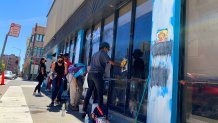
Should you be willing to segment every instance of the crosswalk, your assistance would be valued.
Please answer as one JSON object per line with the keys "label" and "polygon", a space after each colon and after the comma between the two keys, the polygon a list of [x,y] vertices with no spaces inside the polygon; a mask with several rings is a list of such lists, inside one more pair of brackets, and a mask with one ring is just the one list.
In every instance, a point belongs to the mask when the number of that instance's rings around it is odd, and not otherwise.
{"label": "crosswalk", "polygon": [[0,123],[33,123],[32,117],[31,116],[30,111],[27,105],[24,94],[23,93],[22,88],[19,86],[10,86],[6,92],[1,99],[2,102],[0,104]]}

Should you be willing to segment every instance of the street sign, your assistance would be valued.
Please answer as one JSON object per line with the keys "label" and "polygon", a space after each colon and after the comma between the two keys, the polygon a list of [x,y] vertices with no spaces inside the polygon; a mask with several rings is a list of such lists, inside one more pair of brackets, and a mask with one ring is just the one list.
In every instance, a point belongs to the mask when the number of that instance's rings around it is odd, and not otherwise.
{"label": "street sign", "polygon": [[19,24],[11,23],[10,30],[8,35],[10,36],[17,37],[19,36],[21,26]]}

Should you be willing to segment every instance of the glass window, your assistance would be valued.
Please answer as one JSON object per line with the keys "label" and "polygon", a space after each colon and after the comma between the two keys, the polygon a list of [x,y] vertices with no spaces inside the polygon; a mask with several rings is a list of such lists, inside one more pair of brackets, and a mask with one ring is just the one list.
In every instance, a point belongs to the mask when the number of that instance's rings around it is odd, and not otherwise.
{"label": "glass window", "polygon": [[66,43],[64,45],[64,49],[63,53],[66,53],[67,51],[67,47],[68,43],[66,39]]}
{"label": "glass window", "polygon": [[42,37],[41,41],[44,42],[44,35],[42,35]]}
{"label": "glass window", "polygon": [[41,57],[42,57],[42,48],[39,48],[39,52],[38,56]]}
{"label": "glass window", "polygon": [[218,48],[218,39],[217,35],[218,31],[218,20],[217,22],[218,13],[217,0],[211,0],[207,1],[199,0],[186,0],[186,17],[185,24],[186,22],[185,39],[185,60],[184,69],[185,73],[184,74],[186,82],[184,86],[184,90],[180,90],[184,93],[183,108],[183,116],[187,120],[184,122],[204,122],[213,123],[218,122],[218,62],[217,64],[218,57],[217,53],[218,51],[217,46]]}
{"label": "glass window", "polygon": [[[109,17],[105,19],[105,22],[103,34],[103,42],[107,42],[111,45],[109,46],[112,46],[113,39],[113,35],[114,21],[114,14]],[[108,53],[110,57],[112,52],[111,51],[111,49]]]}
{"label": "glass window", "polygon": [[[105,19],[103,35],[103,42],[108,42],[110,45],[111,49],[108,53],[108,54],[111,58],[112,52],[111,53],[112,49],[113,37],[114,21],[114,14]],[[110,71],[111,65],[109,64],[107,64],[105,70],[105,74],[104,76],[109,78],[110,76]]]}
{"label": "glass window", "polygon": [[33,56],[36,56],[37,54],[37,47],[35,47],[34,50]]}
{"label": "glass window", "polygon": [[40,39],[41,35],[39,34],[37,34],[36,40],[38,41],[42,41]]}
{"label": "glass window", "polygon": [[69,49],[70,53],[70,61],[72,61],[72,63],[73,63],[75,55],[75,37],[72,37],[71,42],[70,40],[70,45]]}
{"label": "glass window", "polygon": [[42,48],[42,57],[44,54],[44,48]]}
{"label": "glass window", "polygon": [[[132,4],[130,3],[129,3],[123,7],[119,10],[119,16],[118,21],[117,34],[115,48],[115,61],[119,62],[122,61],[123,58],[128,58],[128,54],[130,37],[130,30],[131,12],[131,8]],[[112,89],[112,95],[111,104],[116,107],[115,109],[120,111],[123,112],[125,107],[126,86],[127,82],[125,81],[117,80],[116,82],[115,80]],[[126,77],[127,72],[121,72],[121,69],[118,67],[114,67],[113,74],[115,78],[122,79],[126,78],[127,76]]]}
{"label": "glass window", "polygon": [[37,49],[37,56],[40,57],[41,52],[41,48],[39,46]]}
{"label": "glass window", "polygon": [[69,49],[70,41],[69,42],[70,38],[68,37],[67,36],[65,47],[65,52],[63,53],[69,53]]}
{"label": "glass window", "polygon": [[86,32],[86,36],[85,39],[86,37],[84,48],[83,52],[84,51],[83,59],[83,63],[87,64],[88,66],[90,61],[90,60],[89,56],[91,43],[91,29],[90,29]]}
{"label": "glass window", "polygon": [[91,38],[93,38],[92,43],[92,55],[97,52],[99,51],[100,39],[100,33],[101,27],[101,23],[99,23],[99,24],[95,26],[93,33],[93,37]]}
{"label": "glass window", "polygon": [[[61,43],[59,49],[60,47],[60,53],[64,53],[65,47],[64,49],[65,45],[64,43]],[[64,42],[63,40],[62,42]]]}
{"label": "glass window", "polygon": [[34,35],[32,35],[31,40],[32,43],[34,40]]}
{"label": "glass window", "polygon": [[[132,78],[136,81],[131,81],[130,86],[130,95],[128,112],[130,116],[135,117],[135,112],[137,112],[138,107],[140,103],[142,96],[143,89],[145,81],[147,78],[149,70],[149,66],[150,48],[151,35],[152,25],[152,0],[137,0],[136,14],[135,23],[133,48],[132,59],[131,74]],[[142,108],[139,113],[139,117],[142,121],[146,121],[146,117],[147,109],[146,111],[147,103],[147,95],[146,93],[144,99]]]}

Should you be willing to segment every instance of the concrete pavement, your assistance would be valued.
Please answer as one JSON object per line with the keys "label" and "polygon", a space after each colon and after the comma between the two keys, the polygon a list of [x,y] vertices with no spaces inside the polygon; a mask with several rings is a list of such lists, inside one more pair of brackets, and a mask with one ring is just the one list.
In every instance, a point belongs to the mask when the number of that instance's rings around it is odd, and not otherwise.
{"label": "concrete pavement", "polygon": [[1,99],[2,103],[0,103],[0,115],[1,123],[33,123],[30,113],[29,109],[26,105],[26,101],[22,91],[21,87],[17,86],[10,86],[7,91],[3,96]]}
{"label": "concrete pavement", "polygon": [[37,83],[35,82],[26,81],[22,81],[18,79],[19,80],[13,80],[7,83],[8,84],[3,86],[5,87],[0,86],[0,90],[4,89],[6,91],[3,95],[1,99],[2,103],[0,103],[0,123],[81,123],[83,122],[73,115],[68,113],[63,117],[61,115],[61,106],[53,108],[55,109],[50,109],[46,106],[50,103],[50,98],[43,94],[43,96],[41,97],[37,97],[32,95],[33,90]]}
{"label": "concrete pavement", "polygon": [[[42,89],[43,93],[42,97],[32,95],[35,86],[36,86],[37,82],[26,81],[22,81],[22,80],[18,78],[18,79],[10,81],[8,81],[6,85],[0,85],[0,93],[4,94],[3,95],[1,99],[1,95],[0,98],[2,101],[2,103],[0,103],[0,123],[82,123],[84,119],[81,119],[81,114],[78,112],[74,112],[70,110],[67,110],[65,116],[62,116],[61,106],[57,106],[53,108],[49,108],[47,107],[50,102],[50,93],[44,91],[43,87]],[[131,121],[124,118],[120,115],[109,114],[112,116],[110,123],[130,123]]]}

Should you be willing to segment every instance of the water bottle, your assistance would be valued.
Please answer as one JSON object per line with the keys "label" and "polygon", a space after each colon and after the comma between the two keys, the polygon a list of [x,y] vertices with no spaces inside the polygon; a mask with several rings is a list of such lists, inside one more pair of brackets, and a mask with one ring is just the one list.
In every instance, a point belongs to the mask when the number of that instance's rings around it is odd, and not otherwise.
{"label": "water bottle", "polygon": [[61,116],[64,117],[65,115],[66,108],[65,103],[62,105],[62,112]]}
{"label": "water bottle", "polygon": [[85,119],[85,123],[89,123],[89,119],[88,114],[86,114]]}
{"label": "water bottle", "polygon": [[67,106],[69,106],[69,102],[67,100],[66,105],[66,109],[67,111],[69,107]]}

